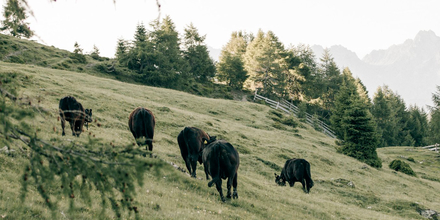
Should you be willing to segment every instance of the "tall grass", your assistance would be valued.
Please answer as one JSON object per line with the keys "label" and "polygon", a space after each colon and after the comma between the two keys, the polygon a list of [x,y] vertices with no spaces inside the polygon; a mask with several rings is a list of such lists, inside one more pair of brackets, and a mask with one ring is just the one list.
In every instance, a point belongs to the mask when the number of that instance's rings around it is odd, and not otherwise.
{"label": "tall grass", "polygon": [[[240,153],[240,166],[238,170],[238,199],[222,203],[215,188],[208,188],[206,180],[192,178],[169,165],[158,172],[147,172],[144,187],[139,187],[136,199],[139,203],[139,218],[144,219],[372,219],[423,219],[416,210],[427,208],[440,210],[439,154],[416,148],[405,147],[379,148],[378,153],[383,162],[383,169],[375,169],[336,152],[334,140],[304,124],[293,128],[281,123],[274,127],[273,115],[269,107],[254,103],[238,101],[205,98],[173,90],[130,84],[80,73],[33,66],[0,62],[0,74],[19,74],[21,82],[17,88],[19,96],[34,103],[49,112],[41,114],[30,123],[39,130],[40,138],[62,143],[74,142],[85,143],[91,138],[101,139],[104,148],[113,145],[125,146],[135,142],[128,128],[128,116],[135,107],[142,106],[152,110],[156,118],[156,125],[153,152],[158,158],[186,169],[177,144],[177,135],[186,126],[194,126],[231,143]],[[0,154],[0,214],[12,219],[47,219],[53,217],[34,188],[30,187],[27,198],[23,204],[19,200],[23,170],[26,165],[25,156],[17,152],[12,155]],[[59,99],[67,95],[72,95],[86,108],[92,108],[96,123],[89,124],[89,129],[78,138],[68,135],[61,137],[60,124],[57,120]],[[274,181],[274,172],[279,173],[286,160],[293,157],[306,159],[311,165],[312,180],[316,183],[309,194],[304,194],[298,182],[293,188],[277,186]],[[113,218],[113,212],[102,213],[98,202],[91,207],[78,203],[72,213],[67,212],[69,205],[68,199],[55,214],[57,218],[82,219]],[[388,163],[402,157],[413,157],[415,162],[409,162],[417,177],[410,176],[388,169]],[[197,170],[199,177],[204,177],[203,168],[200,164]],[[346,185],[346,181],[352,182],[354,186]],[[10,148],[17,150],[18,143]],[[93,198],[100,199],[97,193]]]}

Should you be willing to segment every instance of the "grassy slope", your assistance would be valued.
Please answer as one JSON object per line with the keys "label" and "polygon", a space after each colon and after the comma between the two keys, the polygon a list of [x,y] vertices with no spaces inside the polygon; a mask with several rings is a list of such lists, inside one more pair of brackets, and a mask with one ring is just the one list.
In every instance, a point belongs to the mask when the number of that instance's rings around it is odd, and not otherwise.
{"label": "grassy slope", "polygon": [[[196,180],[173,168],[165,168],[160,174],[148,173],[145,185],[140,188],[136,199],[143,205],[139,207],[141,219],[158,219],[292,219],[423,219],[415,210],[419,207],[440,210],[439,174],[440,160],[437,154],[419,149],[402,147],[379,149],[378,152],[383,161],[383,169],[370,168],[349,157],[336,153],[334,140],[329,138],[307,126],[302,126],[296,133],[293,129],[279,130],[272,127],[273,121],[268,117],[270,108],[254,103],[204,98],[177,91],[125,83],[81,73],[50,69],[34,66],[0,62],[0,74],[21,73],[30,77],[31,81],[18,88],[20,96],[30,100],[50,110],[50,114],[40,116],[31,123],[41,129],[39,136],[48,140],[60,137],[62,141],[72,140],[86,143],[88,134],[84,132],[79,139],[67,136],[61,138],[57,116],[58,100],[65,95],[73,95],[87,108],[92,108],[95,117],[101,125],[91,124],[89,130],[91,134],[109,144],[125,145],[134,141],[127,127],[128,114],[137,106],[143,106],[152,110],[156,117],[157,123],[155,133],[154,153],[160,158],[185,168],[176,140],[179,132],[186,126],[196,126],[233,144],[240,153],[240,167],[238,173],[238,189],[239,199],[222,203],[215,188],[208,188],[206,180]],[[0,186],[0,214],[15,218],[47,218],[51,216],[33,187],[23,205],[19,200],[22,172],[27,160],[20,157],[10,157],[0,153]],[[286,159],[293,157],[306,158],[311,164],[311,170],[315,185],[309,194],[304,194],[298,182],[294,188],[277,186],[274,182],[274,172],[279,173]],[[413,177],[390,170],[387,164],[400,156],[413,157],[417,163],[408,162],[419,177]],[[85,219],[96,219],[101,213],[97,204],[90,208],[78,203],[79,211],[71,214],[75,217]],[[336,180],[349,180],[355,184],[354,189]],[[198,177],[204,178],[203,167],[198,165]],[[60,211],[67,213],[68,202],[61,205]],[[14,211],[21,206],[26,206],[27,213]],[[58,218],[62,218],[63,214],[57,213]],[[107,216],[114,215],[108,211]]]}

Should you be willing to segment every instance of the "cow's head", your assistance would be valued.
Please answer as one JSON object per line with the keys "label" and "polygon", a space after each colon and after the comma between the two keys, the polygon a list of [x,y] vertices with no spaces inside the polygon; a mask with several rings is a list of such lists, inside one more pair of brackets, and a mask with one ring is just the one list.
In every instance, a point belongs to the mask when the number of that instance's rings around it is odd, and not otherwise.
{"label": "cow's head", "polygon": [[275,183],[276,183],[281,186],[285,186],[286,185],[286,181],[283,176],[280,176],[275,173],[274,172],[275,176]]}
{"label": "cow's head", "polygon": [[208,134],[207,134],[209,138],[209,140],[207,139],[206,138],[204,142],[206,146],[207,145],[208,145],[213,142],[217,140],[216,137],[217,136],[211,136]]}
{"label": "cow's head", "polygon": [[85,109],[85,122],[89,122],[88,123],[92,122],[92,109]]}
{"label": "cow's head", "polygon": [[85,124],[88,131],[88,123],[92,122],[92,109],[85,109]]}

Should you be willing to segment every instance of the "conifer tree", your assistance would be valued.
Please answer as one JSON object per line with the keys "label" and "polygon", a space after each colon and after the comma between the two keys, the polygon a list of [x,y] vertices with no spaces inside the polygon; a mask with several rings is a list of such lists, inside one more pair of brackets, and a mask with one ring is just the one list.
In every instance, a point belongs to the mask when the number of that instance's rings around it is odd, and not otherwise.
{"label": "conifer tree", "polygon": [[336,142],[340,147],[339,151],[349,156],[353,157],[374,167],[382,167],[381,161],[377,155],[376,149],[378,145],[378,138],[374,121],[368,107],[357,91],[354,78],[346,76],[338,93],[335,98],[334,108],[335,110],[330,119],[337,135],[340,140]]}
{"label": "conifer tree", "polygon": [[432,94],[432,100],[434,104],[434,105],[430,107],[430,112],[431,118],[429,122],[429,142],[432,144],[436,144],[434,143],[440,144],[440,93],[440,86],[437,86],[437,90],[436,92]]}
{"label": "conifer tree", "polygon": [[350,108],[353,102],[352,96],[357,96],[357,92],[355,83],[354,79],[349,71],[345,72],[342,84],[340,89],[338,93],[335,98],[335,102],[334,109],[331,111],[333,112],[330,118],[331,125],[335,132],[337,137],[342,140],[344,139],[344,135],[345,131],[344,125],[342,121],[344,117],[345,112]]}
{"label": "conifer tree", "polygon": [[119,64],[124,66],[127,65],[128,55],[129,51],[129,43],[123,39],[121,38],[119,38],[117,42],[115,57],[119,63]]}
{"label": "conifer tree", "polygon": [[27,13],[28,13],[26,8],[27,4],[26,0],[8,0],[4,8],[3,16],[5,20],[1,21],[2,26],[0,27],[0,31],[8,31],[12,36],[21,38],[22,37],[28,38],[33,37],[34,33],[29,27],[29,23],[25,21],[28,17]]}
{"label": "conifer tree", "polygon": [[200,36],[196,27],[192,23],[187,27],[185,28],[184,39],[184,47],[183,56],[189,66],[189,76],[198,81],[202,83],[208,82],[210,78],[214,77],[216,69],[215,68],[214,62],[209,55],[208,49],[204,41],[205,41],[206,36]]}
{"label": "conifer tree", "polygon": [[91,55],[92,58],[98,60],[100,59],[100,53],[99,48],[95,45],[93,45],[93,50],[90,55]]}
{"label": "conifer tree", "polygon": [[[424,111],[424,110],[416,106],[410,106],[409,110],[410,116],[408,123],[408,128],[410,132],[411,138],[413,140],[413,144],[409,146],[424,146],[427,144],[426,140],[428,128],[427,114]],[[408,145],[407,143],[404,145]]]}
{"label": "conifer tree", "polygon": [[152,30],[148,35],[149,42],[151,46],[148,51],[151,55],[147,56],[148,60],[147,64],[142,72],[144,80],[151,85],[160,86],[171,88],[177,86],[179,75],[186,75],[188,71],[188,65],[182,56],[182,52],[180,48],[180,39],[174,23],[168,15],[160,22],[157,20],[151,23]]}
{"label": "conifer tree", "polygon": [[376,120],[377,126],[377,130],[380,136],[380,142],[379,147],[386,147],[392,145],[395,141],[396,136],[397,138],[397,129],[396,131],[397,123],[397,119],[395,116],[395,112],[392,108],[390,98],[392,91],[386,86],[378,88],[373,99],[373,105],[371,111]]}
{"label": "conifer tree", "polygon": [[301,87],[306,100],[311,100],[315,99],[320,98],[322,94],[320,91],[322,87],[322,82],[318,74],[318,67],[316,62],[316,58],[310,46],[302,44],[297,45],[299,46],[293,46],[289,49],[293,54],[294,57],[298,57],[300,59],[299,72],[302,77],[304,77],[304,81],[301,81],[302,87]]}
{"label": "conifer tree", "polygon": [[244,64],[242,60],[239,56],[236,56],[231,54],[227,51],[223,52],[222,51],[222,55],[221,60],[218,65],[218,79],[227,83],[227,85],[235,89],[240,90],[243,88],[243,85],[245,81],[248,77],[247,72],[244,67]]}
{"label": "conifer tree", "polygon": [[376,150],[378,143],[378,139],[373,118],[369,111],[362,102],[361,100],[353,96],[352,95],[353,102],[350,108],[346,110],[342,121],[344,132],[344,137],[341,150],[344,154],[355,158],[366,163],[371,166],[379,168],[382,167],[381,161],[378,157]]}
{"label": "conifer tree", "polygon": [[341,73],[334,60],[334,59],[330,53],[329,49],[324,49],[324,53],[320,59],[321,62],[319,70],[319,76],[321,77],[318,83],[320,82],[322,86],[321,95],[323,102],[323,108],[326,110],[332,110],[334,101],[336,93],[338,93],[339,87],[342,81]]}
{"label": "conifer tree", "polygon": [[85,55],[83,54],[83,50],[78,43],[79,42],[75,42],[74,47],[73,53],[69,55],[71,59],[75,61],[76,62],[82,63],[86,63],[87,61]]}
{"label": "conifer tree", "polygon": [[269,31],[266,34],[260,29],[256,36],[248,46],[246,50],[245,59],[245,66],[250,76],[247,82],[245,82],[245,86],[250,89],[261,88],[261,92],[264,96],[271,97],[283,97],[286,93],[286,82],[288,67],[286,61],[286,52],[282,43],[278,39],[273,32]]}

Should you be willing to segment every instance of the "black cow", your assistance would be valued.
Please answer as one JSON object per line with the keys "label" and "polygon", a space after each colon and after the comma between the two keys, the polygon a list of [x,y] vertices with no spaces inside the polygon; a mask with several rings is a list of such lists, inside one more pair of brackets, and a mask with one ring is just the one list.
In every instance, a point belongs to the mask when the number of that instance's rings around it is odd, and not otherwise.
{"label": "black cow", "polygon": [[147,151],[148,150],[152,151],[153,147],[153,141],[155,122],[155,118],[152,112],[149,110],[145,108],[141,107],[137,107],[129,116],[129,127],[138,145],[141,146],[142,142],[138,139],[145,136],[145,145],[148,145]]}
{"label": "black cow", "polygon": [[284,186],[286,185],[286,181],[289,183],[290,187],[293,187],[295,182],[301,182],[303,187],[304,192],[309,193],[314,184],[312,178],[311,180],[310,166],[309,162],[308,162],[304,159],[300,159],[292,158],[294,159],[287,160],[282,171],[280,176],[275,173],[275,182],[279,185]]}
{"label": "black cow", "polygon": [[92,109],[84,109],[81,103],[77,102],[75,98],[71,96],[66,96],[60,100],[59,105],[59,112],[61,120],[62,132],[63,137],[65,134],[64,127],[65,129],[65,121],[68,121],[70,125],[72,131],[72,135],[79,137],[82,131],[84,123],[85,123],[88,129],[88,123],[92,122]]}
{"label": "black cow", "polygon": [[238,198],[237,189],[237,172],[239,165],[239,156],[237,151],[231,144],[226,141],[222,140],[216,140],[204,148],[202,152],[202,159],[204,166],[206,177],[209,180],[209,175],[213,178],[208,184],[209,188],[215,183],[218,191],[223,202],[225,201],[222,191],[222,179],[228,179],[227,184],[227,198],[231,198],[231,184],[234,188],[232,197],[235,199]]}
{"label": "black cow", "polygon": [[184,160],[187,168],[192,177],[196,178],[196,173],[197,161],[202,165],[202,157],[201,152],[205,146],[205,143],[212,142],[215,140],[216,136],[211,136],[202,130],[198,128],[194,127],[185,127],[179,134],[177,138],[181,153]]}

